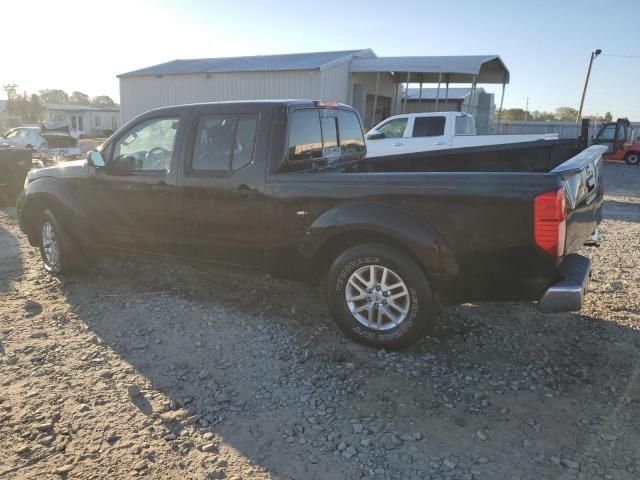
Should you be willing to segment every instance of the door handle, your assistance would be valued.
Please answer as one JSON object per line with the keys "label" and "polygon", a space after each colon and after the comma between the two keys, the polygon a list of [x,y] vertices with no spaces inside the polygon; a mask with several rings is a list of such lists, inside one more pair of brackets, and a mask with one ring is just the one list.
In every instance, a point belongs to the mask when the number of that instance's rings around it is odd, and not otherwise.
{"label": "door handle", "polygon": [[400,142],[396,142],[396,143],[391,144],[394,146],[401,146],[404,144]]}
{"label": "door handle", "polygon": [[252,190],[249,186],[245,184],[241,184],[233,190],[231,192],[241,198],[245,199],[250,198],[253,193],[255,193],[255,190]]}
{"label": "door handle", "polygon": [[153,185],[150,186],[151,191],[161,192],[165,192],[166,193],[169,189],[169,187],[167,183],[163,181],[161,181]]}
{"label": "door handle", "polygon": [[438,141],[434,142],[434,145],[445,145],[445,142],[443,141]]}

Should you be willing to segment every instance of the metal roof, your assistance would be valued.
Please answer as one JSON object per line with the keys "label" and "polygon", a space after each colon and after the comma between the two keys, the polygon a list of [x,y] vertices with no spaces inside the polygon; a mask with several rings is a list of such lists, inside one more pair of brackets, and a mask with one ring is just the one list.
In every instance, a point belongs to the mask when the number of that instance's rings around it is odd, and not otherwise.
{"label": "metal roof", "polygon": [[119,77],[186,74],[233,72],[300,70],[319,69],[329,64],[343,60],[347,60],[354,56],[371,56],[376,55],[369,49],[352,50],[274,55],[196,59],[176,60],[117,75]]}
{"label": "metal roof", "polygon": [[[466,97],[471,94],[471,88],[448,88],[448,100],[462,100]],[[422,100],[436,100],[438,93],[438,88],[422,88]],[[409,88],[407,98],[410,101],[420,99],[420,88]],[[439,94],[439,98],[444,101],[445,91],[445,87],[441,86]],[[484,92],[483,88],[477,88],[476,92]]]}
{"label": "metal roof", "polygon": [[478,55],[474,56],[441,56],[387,57],[357,58],[350,63],[350,72],[386,72],[393,73],[394,80],[399,83],[405,82],[409,73],[411,83],[438,83],[439,74],[442,74],[442,81],[452,83],[472,83],[475,75],[477,83],[509,83],[509,72],[498,55]]}
{"label": "metal roof", "polygon": [[63,104],[45,103],[44,106],[47,110],[66,111],[81,112],[79,111],[108,112],[120,112],[120,105],[104,106],[83,105],[73,104]]}

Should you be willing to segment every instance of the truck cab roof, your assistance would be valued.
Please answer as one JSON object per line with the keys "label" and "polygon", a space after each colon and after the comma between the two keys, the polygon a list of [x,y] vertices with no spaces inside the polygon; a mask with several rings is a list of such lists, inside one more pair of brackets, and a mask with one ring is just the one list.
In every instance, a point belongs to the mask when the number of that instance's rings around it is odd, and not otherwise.
{"label": "truck cab roof", "polygon": [[157,108],[145,112],[140,116],[147,115],[152,112],[176,111],[185,108],[214,106],[218,105],[222,106],[226,105],[260,108],[272,108],[283,107],[288,109],[305,108],[338,108],[356,111],[353,107],[342,103],[326,100],[290,99],[267,99],[265,100],[226,101],[216,102],[202,102],[187,104],[183,104]]}

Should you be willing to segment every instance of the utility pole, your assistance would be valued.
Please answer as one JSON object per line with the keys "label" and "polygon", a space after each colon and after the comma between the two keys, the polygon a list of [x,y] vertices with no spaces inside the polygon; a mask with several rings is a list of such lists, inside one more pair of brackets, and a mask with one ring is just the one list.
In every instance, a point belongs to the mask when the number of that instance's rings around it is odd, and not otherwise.
{"label": "utility pole", "polygon": [[528,109],[529,97],[526,98],[526,103],[524,115],[524,121],[527,121],[528,113]]}
{"label": "utility pole", "polygon": [[585,97],[589,79],[593,61],[596,57],[602,53],[602,49],[597,49],[591,53],[587,74],[586,76],[583,90],[579,109],[576,120],[576,123],[580,121],[582,117],[582,113]]}

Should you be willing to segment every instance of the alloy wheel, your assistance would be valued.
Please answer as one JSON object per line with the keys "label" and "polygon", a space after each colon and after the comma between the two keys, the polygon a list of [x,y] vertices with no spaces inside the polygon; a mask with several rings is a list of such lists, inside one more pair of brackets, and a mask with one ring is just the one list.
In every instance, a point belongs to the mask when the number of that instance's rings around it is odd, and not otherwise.
{"label": "alloy wheel", "polygon": [[371,329],[378,330],[387,330],[397,327],[407,318],[410,308],[411,301],[408,289],[405,283],[399,275],[389,268],[379,265],[367,265],[353,272],[348,281],[345,291],[345,299],[351,313],[359,323]]}

